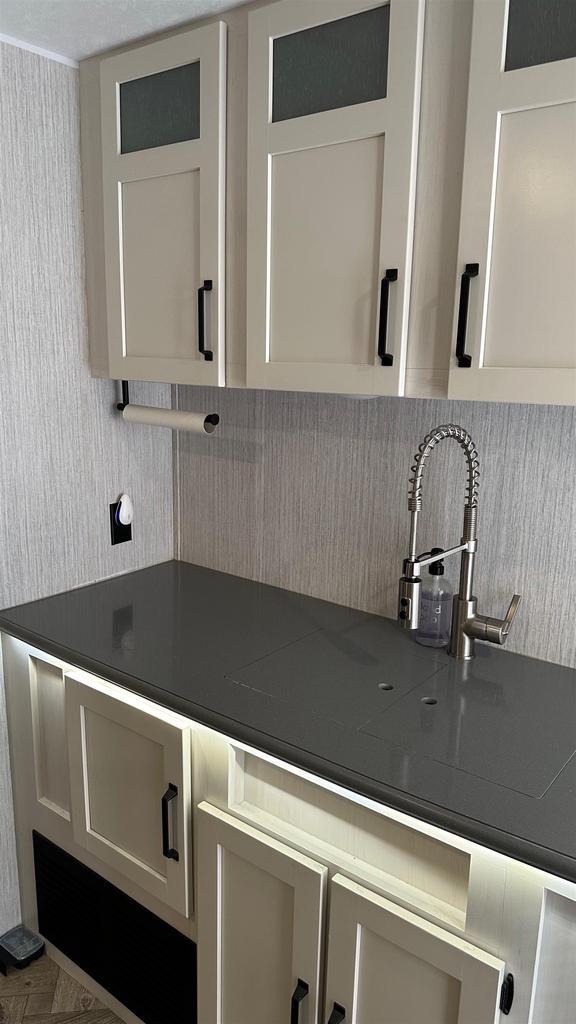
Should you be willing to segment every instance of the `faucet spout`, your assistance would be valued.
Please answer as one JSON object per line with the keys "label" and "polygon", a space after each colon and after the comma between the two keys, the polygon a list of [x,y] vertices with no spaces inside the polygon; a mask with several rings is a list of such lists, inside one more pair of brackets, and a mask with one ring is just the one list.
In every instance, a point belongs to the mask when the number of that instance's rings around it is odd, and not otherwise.
{"label": "faucet spout", "polygon": [[444,439],[453,438],[462,448],[466,458],[467,466],[467,482],[466,505],[476,507],[478,502],[479,456],[474,443],[469,433],[463,428],[455,424],[446,424],[436,428],[425,437],[414,458],[414,463],[411,469],[413,475],[410,479],[410,489],[408,507],[410,511],[415,510],[421,511],[422,505],[422,484],[424,469],[435,447]]}
{"label": "faucet spout", "polygon": [[464,507],[465,511],[463,537],[467,541],[476,539],[476,523],[478,500],[479,459],[476,447],[469,433],[463,428],[455,424],[445,424],[437,427],[425,437],[416,454],[411,469],[410,488],[408,502],[408,509],[412,516],[410,547],[416,555],[417,518],[422,508],[422,494],[424,470],[436,446],[445,439],[452,438],[459,444],[465,455],[467,466],[467,483]]}

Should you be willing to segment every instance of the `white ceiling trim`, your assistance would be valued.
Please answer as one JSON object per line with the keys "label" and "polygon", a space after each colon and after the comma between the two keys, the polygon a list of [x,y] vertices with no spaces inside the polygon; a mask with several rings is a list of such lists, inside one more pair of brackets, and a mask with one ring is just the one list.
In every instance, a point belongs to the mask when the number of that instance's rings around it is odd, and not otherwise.
{"label": "white ceiling trim", "polygon": [[51,60],[77,69],[79,65],[77,61],[68,57],[39,47],[22,40],[17,39],[11,36],[0,33],[0,41],[18,48],[26,50]]}

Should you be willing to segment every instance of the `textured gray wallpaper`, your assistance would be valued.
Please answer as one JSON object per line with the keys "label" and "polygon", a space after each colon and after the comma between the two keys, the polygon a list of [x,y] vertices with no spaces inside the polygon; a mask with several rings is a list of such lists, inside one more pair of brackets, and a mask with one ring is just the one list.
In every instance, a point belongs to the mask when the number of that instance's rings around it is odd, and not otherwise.
{"label": "textured gray wallpaper", "polygon": [[[87,359],[77,86],[78,71],[0,43],[0,493],[0,607],[12,605],[172,557],[172,444],[170,432],[124,424],[114,411],[115,389],[112,382],[90,379]],[[3,694],[0,694],[0,935],[19,916],[15,878]],[[108,506],[123,489],[133,497],[136,513],[132,544],[110,546]],[[145,385],[133,388],[135,400],[169,404],[169,386]]]}
{"label": "textured gray wallpaper", "polygon": [[[407,490],[412,457],[427,430],[452,420],[470,430],[480,452],[479,549],[475,589],[482,614],[503,615],[514,590],[524,597],[508,643],[510,649],[555,662],[576,666],[576,505],[573,498],[576,469],[576,409],[407,399],[354,400],[336,396],[179,388],[180,405],[185,408],[213,408],[222,415],[219,430],[209,439],[179,436],[179,551],[183,559],[388,616],[396,614],[397,583],[408,542]],[[446,548],[460,541],[465,480],[465,460],[457,444],[447,440],[434,452],[424,482],[424,504],[419,541],[420,551],[436,544]],[[457,587],[458,559],[445,563]]]}

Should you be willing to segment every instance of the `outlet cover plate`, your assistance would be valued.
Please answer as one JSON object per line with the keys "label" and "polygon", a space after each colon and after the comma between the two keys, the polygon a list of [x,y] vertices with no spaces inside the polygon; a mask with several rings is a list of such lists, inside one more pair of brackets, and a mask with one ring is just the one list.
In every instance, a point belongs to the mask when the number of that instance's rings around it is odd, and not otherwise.
{"label": "outlet cover plate", "polygon": [[124,525],[118,522],[116,515],[120,502],[118,501],[109,505],[110,513],[111,539],[112,546],[114,545],[132,540],[132,524]]}

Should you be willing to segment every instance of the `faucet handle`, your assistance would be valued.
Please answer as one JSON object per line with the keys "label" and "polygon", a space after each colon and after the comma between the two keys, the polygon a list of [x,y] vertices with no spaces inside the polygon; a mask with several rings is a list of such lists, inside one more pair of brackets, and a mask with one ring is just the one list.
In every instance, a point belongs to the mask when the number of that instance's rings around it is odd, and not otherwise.
{"label": "faucet handle", "polygon": [[508,609],[502,624],[501,633],[503,638],[502,643],[507,638],[512,624],[517,612],[521,600],[521,596],[515,593],[512,598]]}
{"label": "faucet handle", "polygon": [[496,644],[503,645],[506,641],[521,599],[520,595],[514,593],[504,620],[482,615],[474,615],[466,622],[464,629],[468,636]]}

